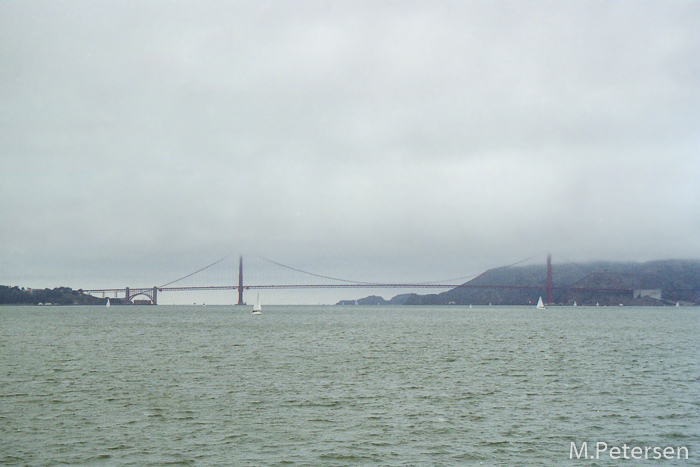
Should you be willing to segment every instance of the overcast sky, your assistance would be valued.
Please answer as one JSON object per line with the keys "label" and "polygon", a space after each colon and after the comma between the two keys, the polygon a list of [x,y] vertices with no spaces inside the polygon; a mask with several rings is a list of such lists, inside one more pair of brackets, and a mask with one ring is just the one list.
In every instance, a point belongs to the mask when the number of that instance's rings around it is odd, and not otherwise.
{"label": "overcast sky", "polygon": [[643,261],[668,258],[700,258],[700,2],[694,1],[350,1],[46,1],[0,0],[0,284],[39,287],[67,286],[77,288],[160,285],[232,253],[231,270],[235,270],[238,253],[250,259],[251,270],[260,256],[316,273],[367,281],[426,281],[468,275],[535,255],[542,264],[548,251],[559,261]]}

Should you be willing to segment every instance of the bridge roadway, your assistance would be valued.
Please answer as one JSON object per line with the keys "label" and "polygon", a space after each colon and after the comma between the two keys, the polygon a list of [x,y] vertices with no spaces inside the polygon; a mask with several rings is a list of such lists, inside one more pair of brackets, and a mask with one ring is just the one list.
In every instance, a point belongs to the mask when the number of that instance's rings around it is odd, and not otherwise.
{"label": "bridge roadway", "polygon": [[[376,289],[401,288],[430,289],[454,289],[459,288],[482,289],[506,289],[529,290],[546,290],[548,286],[489,285],[467,284],[406,284],[384,283],[368,283],[354,284],[295,284],[243,285],[243,290],[300,289],[363,289],[372,288]],[[155,289],[159,292],[196,291],[237,290],[241,287],[237,285],[226,285],[222,286],[206,286],[170,287],[128,288],[133,294],[144,294]],[[611,288],[596,288],[565,286],[552,286],[556,290],[593,291],[616,293],[632,293],[633,289]],[[123,292],[126,288],[106,288],[102,289],[83,289],[83,293],[112,293]]]}
{"label": "bridge roadway", "polygon": [[[348,289],[359,288],[421,288],[430,289],[434,288],[443,289],[469,288],[474,289],[507,289],[530,290],[546,290],[547,286],[493,285],[449,284],[388,284],[371,283],[367,284],[331,284],[323,285],[303,284],[281,285],[244,285],[243,290],[282,289],[336,288]],[[238,289],[238,286],[202,286],[200,287],[173,287],[159,288],[159,291],[180,291],[203,290],[225,290]],[[561,290],[595,291],[610,292],[633,293],[632,289],[595,288],[573,287],[562,287],[554,286],[553,289]]]}

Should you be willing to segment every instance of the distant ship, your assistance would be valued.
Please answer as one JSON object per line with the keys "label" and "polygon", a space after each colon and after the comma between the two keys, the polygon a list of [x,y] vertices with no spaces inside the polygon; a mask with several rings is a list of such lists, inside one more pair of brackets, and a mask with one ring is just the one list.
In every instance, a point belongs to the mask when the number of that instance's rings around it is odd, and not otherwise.
{"label": "distant ship", "polygon": [[543,303],[541,296],[540,295],[538,302],[536,306],[536,309],[544,309],[546,308]]}
{"label": "distant ship", "polygon": [[108,299],[107,297],[106,308],[109,308],[111,306],[110,301],[109,297]]}

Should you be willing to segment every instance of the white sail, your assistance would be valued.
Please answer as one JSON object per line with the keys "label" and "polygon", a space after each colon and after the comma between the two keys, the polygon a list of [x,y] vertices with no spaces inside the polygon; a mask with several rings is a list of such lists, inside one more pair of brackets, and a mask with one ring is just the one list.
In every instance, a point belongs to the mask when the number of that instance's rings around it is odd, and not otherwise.
{"label": "white sail", "polygon": [[108,299],[107,297],[106,308],[109,308],[111,306],[110,301],[109,297]]}
{"label": "white sail", "polygon": [[260,298],[259,294],[257,294],[255,303],[253,309],[253,314],[261,314],[261,307]]}
{"label": "white sail", "polygon": [[545,307],[542,300],[542,298],[540,295],[538,302],[536,306],[537,309],[545,309]]}

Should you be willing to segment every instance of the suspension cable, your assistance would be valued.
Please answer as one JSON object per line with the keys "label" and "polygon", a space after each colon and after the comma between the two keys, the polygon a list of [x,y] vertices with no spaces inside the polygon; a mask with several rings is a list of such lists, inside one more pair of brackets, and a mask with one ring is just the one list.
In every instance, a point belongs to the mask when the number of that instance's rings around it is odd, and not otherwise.
{"label": "suspension cable", "polygon": [[[375,282],[358,281],[339,278],[314,273],[296,268],[295,268],[263,257],[259,257],[263,260],[281,267],[305,274],[326,279],[349,283],[371,285],[382,285]],[[230,254],[206,266],[184,276],[162,285],[158,286],[160,288],[168,286],[190,277],[212,267],[230,257],[233,254]],[[481,273],[475,275],[465,276],[437,281],[421,282],[419,284],[431,284],[455,281],[474,278],[480,275]],[[527,261],[537,256],[535,255],[522,260],[502,267],[503,268],[508,268]]]}
{"label": "suspension cable", "polygon": [[588,270],[583,266],[575,262],[568,259],[568,258],[561,256],[563,255],[558,255],[560,256],[567,262],[573,265],[578,267],[584,271],[588,272]]}
{"label": "suspension cable", "polygon": [[167,286],[175,283],[192,276],[209,268],[223,261],[232,255],[230,254],[213,263],[206,266],[200,269],[182,277],[175,280],[159,286],[159,288],[165,287]]}
{"label": "suspension cable", "polygon": [[506,268],[514,266],[530,260],[538,256],[537,254],[523,260],[504,266],[498,268]]}
{"label": "suspension cable", "polygon": [[[448,279],[445,279],[437,281],[424,282],[420,282],[420,284],[438,284],[455,281],[475,278],[484,273],[480,271],[480,273],[472,275]],[[497,267],[500,268],[508,268],[527,261],[539,255],[534,255],[530,257],[509,265]]]}
{"label": "suspension cable", "polygon": [[474,274],[472,275],[453,278],[434,281],[429,281],[419,282],[418,284],[426,285],[433,284],[443,284],[449,282],[457,281],[461,281],[467,279],[472,279],[477,277],[483,273],[477,273],[479,274]]}
{"label": "suspension cable", "polygon": [[273,264],[292,270],[317,277],[329,279],[344,282],[359,284],[366,284],[373,285],[377,283],[365,282],[344,279],[323,275],[313,273],[282,264],[266,258],[260,257],[262,259]]}

